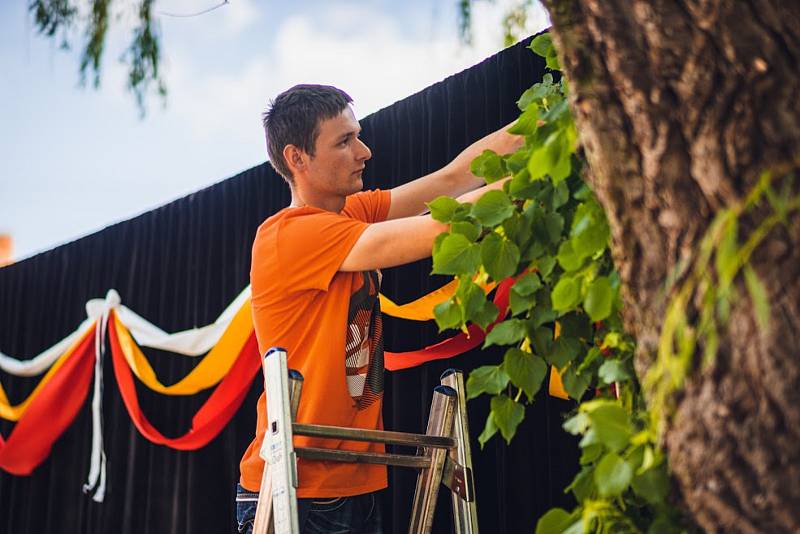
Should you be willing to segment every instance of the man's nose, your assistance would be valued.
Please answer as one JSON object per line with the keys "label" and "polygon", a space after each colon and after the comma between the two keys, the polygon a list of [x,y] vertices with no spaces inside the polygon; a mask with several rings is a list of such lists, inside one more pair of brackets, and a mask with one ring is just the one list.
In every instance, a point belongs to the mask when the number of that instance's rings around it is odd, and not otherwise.
{"label": "man's nose", "polygon": [[371,151],[367,145],[360,139],[357,138],[358,147],[359,149],[357,159],[365,161],[370,159],[372,155]]}

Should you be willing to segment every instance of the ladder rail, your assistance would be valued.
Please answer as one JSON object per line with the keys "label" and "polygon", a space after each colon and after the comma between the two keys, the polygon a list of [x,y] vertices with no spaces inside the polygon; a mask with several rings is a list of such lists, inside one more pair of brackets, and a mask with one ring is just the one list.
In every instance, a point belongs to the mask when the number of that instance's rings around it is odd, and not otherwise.
{"label": "ladder rail", "polygon": [[[423,448],[420,452],[424,456],[430,459],[431,464],[429,468],[421,470],[418,475],[411,513],[409,528],[409,534],[429,534],[432,528],[434,511],[439,489],[442,479],[444,463],[447,455],[447,450],[438,448]],[[426,433],[435,436],[445,436],[451,434],[454,415],[454,409],[456,398],[456,392],[449,386],[440,385],[435,387]]]}
{"label": "ladder rail", "polygon": [[422,447],[434,447],[450,449],[455,449],[457,445],[456,440],[450,437],[381,430],[369,430],[365,429],[302,423],[293,423],[293,435],[328,438],[344,439],[355,441],[377,442],[392,445]]}
{"label": "ladder rail", "polygon": [[466,391],[463,372],[452,368],[445,371],[440,378],[442,384],[452,387],[457,394],[453,432],[457,447],[449,452],[449,459],[461,466],[463,470],[463,480],[461,485],[465,491],[465,498],[461,497],[457,491],[451,492],[454,523],[454,530],[456,534],[478,534],[477,503],[474,493],[475,484],[472,478],[473,469],[471,455],[470,438],[466,406]]}
{"label": "ladder rail", "polygon": [[[266,389],[268,422],[264,441],[260,453],[265,463],[253,534],[299,534],[296,488],[297,484],[297,458],[327,461],[367,463],[419,469],[409,525],[409,534],[430,534],[440,484],[447,486],[452,492],[454,525],[456,534],[477,534],[478,530],[463,376],[460,371],[448,370],[441,376],[441,384],[435,388],[427,427],[425,434],[342,427],[295,422],[304,378],[298,371],[288,369],[286,350],[273,348],[266,353],[262,362]],[[293,446],[293,435],[417,447],[417,455]]]}
{"label": "ladder rail", "polygon": [[363,463],[385,465],[423,469],[429,468],[432,464],[428,457],[402,454],[380,453],[365,451],[354,451],[334,449],[304,447],[295,449],[297,456],[303,458],[326,461],[334,461],[348,463]]}

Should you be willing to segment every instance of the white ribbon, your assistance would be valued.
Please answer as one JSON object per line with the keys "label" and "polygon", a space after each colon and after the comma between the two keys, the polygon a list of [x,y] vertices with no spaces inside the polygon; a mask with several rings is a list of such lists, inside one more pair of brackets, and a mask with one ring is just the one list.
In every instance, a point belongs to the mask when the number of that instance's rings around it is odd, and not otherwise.
{"label": "white ribbon", "polygon": [[140,316],[125,306],[120,306],[118,312],[120,320],[127,328],[139,346],[157,349],[194,357],[203,355],[215,346],[233,318],[250,295],[250,286],[247,286],[220,315],[214,322],[206,326],[173,333],[167,333]]}
{"label": "white ribbon", "polygon": [[71,344],[81,336],[95,323],[95,362],[92,405],[92,445],[89,474],[83,488],[84,493],[94,492],[92,498],[95,502],[103,502],[106,488],[106,457],[103,441],[102,399],[103,389],[103,364],[110,310],[115,310],[120,319],[140,346],[196,357],[205,354],[215,346],[233,318],[250,295],[250,286],[247,286],[220,315],[215,322],[206,326],[169,334],[121,304],[120,296],[116,290],[110,289],[104,299],[91,299],[86,304],[87,317],[73,333],[30,360],[22,361],[0,353],[0,369],[12,375],[29,377],[38,375],[49,369]]}
{"label": "white ribbon", "polygon": [[196,357],[205,354],[217,343],[239,309],[250,295],[250,286],[247,286],[213,323],[206,326],[169,334],[125,306],[119,304],[119,294],[113,289],[109,290],[106,299],[91,299],[86,303],[87,319],[82,322],[76,330],[60,341],[33,358],[26,360],[10,357],[0,351],[0,369],[13,376],[28,377],[40,375],[50,368],[69,346],[86,333],[96,319],[107,317],[107,303],[110,295],[114,295],[118,315],[139,345],[189,356]]}
{"label": "white ribbon", "polygon": [[90,317],[81,323],[81,324],[76,330],[54,345],[30,360],[19,360],[6,355],[0,352],[0,369],[9,374],[15,376],[29,377],[41,374],[51,367],[56,360],[65,352],[67,348],[85,333],[91,325],[94,319]]}
{"label": "white ribbon", "polygon": [[99,503],[104,501],[106,482],[106,455],[104,450],[103,435],[102,403],[103,385],[103,364],[109,315],[111,310],[119,308],[121,300],[119,294],[113,289],[108,291],[105,299],[102,303],[102,308],[98,309],[98,299],[94,299],[87,304],[87,312],[91,315],[98,313],[99,317],[95,329],[95,366],[92,405],[92,446],[90,460],[90,469],[87,480],[82,489],[85,494],[93,491],[92,499]]}

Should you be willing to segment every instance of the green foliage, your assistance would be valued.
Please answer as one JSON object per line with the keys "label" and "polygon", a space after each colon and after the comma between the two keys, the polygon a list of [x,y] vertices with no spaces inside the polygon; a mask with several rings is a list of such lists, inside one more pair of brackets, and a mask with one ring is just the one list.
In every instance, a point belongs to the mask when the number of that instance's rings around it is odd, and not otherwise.
{"label": "green foliage", "polygon": [[[85,40],[81,54],[79,72],[81,84],[85,84],[88,75],[92,75],[92,83],[95,88],[99,87],[106,41],[111,20],[117,20],[120,16],[112,16],[110,10],[111,0],[91,0],[88,17],[81,17],[78,8],[78,0],[30,0],[28,8],[33,17],[34,23],[39,33],[48,38],[59,39],[61,48],[70,49],[69,34],[79,23],[83,25]],[[145,100],[151,86],[155,86],[157,95],[166,98],[166,86],[159,72],[159,65],[161,57],[160,38],[156,22],[153,18],[153,10],[154,0],[139,0],[136,4],[135,16],[138,23],[134,28],[130,44],[121,59],[129,65],[127,88],[133,93],[141,114],[145,113]]]}
{"label": "green foliage", "polygon": [[[760,327],[769,330],[770,314],[769,297],[766,288],[749,263],[752,254],[774,228],[787,222],[787,215],[800,210],[800,195],[791,193],[797,187],[795,174],[783,175],[780,190],[775,189],[775,176],[768,171],[762,174],[757,184],[741,202],[718,211],[699,243],[698,251],[693,260],[676,278],[682,278],[680,286],[675,288],[668,303],[659,341],[656,361],[648,370],[643,382],[648,398],[652,425],[662,431],[671,413],[674,393],[683,386],[690,372],[698,368],[706,368],[714,362],[719,344],[720,332],[727,323],[731,303],[743,297],[738,281],[740,274]],[[768,214],[750,222],[755,227],[743,240],[740,234],[739,221],[743,216],[753,219],[756,211]],[[695,357],[696,351],[703,355],[699,362]]]}
{"label": "green foliage", "polygon": [[[492,181],[511,176],[502,189],[489,192],[473,205],[460,205],[452,199],[436,199],[430,206],[433,218],[451,224],[451,229],[437,240],[433,256],[433,272],[454,275],[459,281],[459,292],[434,310],[440,328],[465,329],[470,322],[490,327],[483,346],[506,346],[502,362],[477,368],[467,379],[468,398],[490,395],[490,411],[479,439],[481,447],[498,432],[509,443],[524,418],[526,406],[534,402],[544,383],[549,365],[558,369],[567,395],[579,402],[574,415],[564,423],[565,430],[580,437],[581,469],[567,490],[573,492],[579,505],[572,511],[553,509],[540,519],[535,532],[645,532],[655,524],[675,528],[677,518],[665,501],[669,488],[665,457],[659,448],[632,365],[634,341],[622,331],[619,279],[609,253],[610,230],[603,209],[581,176],[585,164],[576,146],[577,134],[567,103],[565,82],[547,73],[541,81],[523,93],[518,102],[521,114],[509,131],[525,136],[525,145],[513,154],[482,153],[472,164],[472,172]],[[497,318],[497,309],[485,310],[487,300],[475,281],[499,281],[513,279],[509,294],[509,314]],[[530,47],[554,69],[559,64],[550,37],[546,33],[534,39]],[[594,399],[583,400],[591,390],[597,392]]]}

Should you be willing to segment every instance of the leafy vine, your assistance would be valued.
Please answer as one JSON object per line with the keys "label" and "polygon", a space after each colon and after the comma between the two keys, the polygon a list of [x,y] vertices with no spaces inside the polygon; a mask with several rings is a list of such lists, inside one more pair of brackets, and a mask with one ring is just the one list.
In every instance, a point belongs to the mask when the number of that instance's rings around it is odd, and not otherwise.
{"label": "leafy vine", "polygon": [[[556,369],[566,392],[581,404],[563,426],[568,432],[581,436],[581,469],[568,488],[579,504],[571,511],[555,508],[546,513],[537,524],[536,533],[678,531],[680,518],[667,502],[669,485],[665,456],[662,452],[633,369],[634,340],[624,332],[621,319],[620,280],[608,250],[610,230],[602,207],[581,176],[585,165],[577,146],[577,132],[567,103],[567,80],[548,74],[519,98],[520,117],[509,131],[525,136],[526,144],[515,153],[502,156],[487,150],[472,162],[472,172],[492,183],[510,175],[502,189],[489,192],[473,204],[464,204],[442,196],[429,204],[433,218],[451,225],[434,243],[433,273],[453,275],[460,281],[456,295],[434,309],[439,329],[464,328],[471,322],[485,328],[497,321],[487,334],[484,346],[507,346],[502,362],[474,369],[467,381],[468,398],[490,394],[490,412],[479,440],[482,446],[498,432],[509,443],[551,369]],[[479,285],[489,280],[499,282],[510,277],[514,280],[509,293],[509,316],[497,318],[498,310]],[[529,48],[544,58],[549,69],[558,70],[558,59],[548,34],[535,38]]]}

